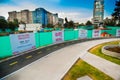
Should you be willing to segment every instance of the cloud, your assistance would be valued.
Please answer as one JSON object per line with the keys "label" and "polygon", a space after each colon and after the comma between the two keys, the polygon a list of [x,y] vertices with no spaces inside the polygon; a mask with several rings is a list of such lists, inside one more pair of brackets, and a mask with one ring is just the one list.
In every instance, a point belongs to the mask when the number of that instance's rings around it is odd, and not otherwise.
{"label": "cloud", "polygon": [[[92,18],[91,14],[89,17],[89,14],[85,14],[85,15],[83,13],[73,12],[66,12],[68,13],[62,12],[63,13],[58,13],[59,15],[59,17],[63,18],[64,20],[66,16],[69,21],[71,20],[75,22],[83,23],[87,23],[85,22],[92,19]],[[86,16],[87,17],[82,17],[85,16]]]}
{"label": "cloud", "polygon": [[93,16],[91,15],[93,15],[93,11],[89,9],[80,8],[78,9],[70,8],[72,9],[66,9],[57,11],[57,10],[51,12],[58,12],[59,17],[63,18],[64,20],[66,16],[70,22],[70,20],[71,20],[75,22],[84,23],[85,23],[89,20],[91,20]]}
{"label": "cloud", "polygon": [[[22,3],[18,6],[14,6],[6,5],[0,7],[0,12],[1,10],[0,15],[0,16],[4,16],[7,20],[8,16],[8,12],[14,11],[18,11],[26,9],[33,10],[36,8],[37,8],[37,6],[31,3],[29,3],[25,2],[27,3]],[[25,4],[30,4],[28,5]]]}
{"label": "cloud", "polygon": [[[73,20],[75,22],[84,23],[88,20],[91,20],[92,16],[90,16],[94,14],[92,14],[92,10],[81,8],[71,8],[57,7],[51,7],[50,5],[45,7],[43,7],[46,5],[43,4],[47,4],[46,3],[42,3],[38,4],[41,6],[39,6],[31,1],[33,1],[33,0],[30,1],[32,2],[27,2],[30,0],[24,0],[26,1],[22,0],[20,1],[22,2],[18,3],[18,0],[11,0],[15,3],[17,4],[13,6],[14,5],[7,5],[7,4],[3,6],[0,6],[0,12],[1,10],[0,14],[1,16],[5,16],[7,20],[8,16],[8,12],[13,11],[18,11],[26,9],[30,9],[28,10],[32,11],[39,7],[42,7],[49,11],[49,12],[54,13],[58,13],[59,17],[63,18],[63,20],[66,16],[68,19],[69,20]],[[58,2],[61,0],[46,0],[49,1]],[[38,3],[41,1],[45,2],[47,1],[41,0],[34,0],[34,1],[38,1]],[[45,5],[44,6],[43,6],[41,5]]]}

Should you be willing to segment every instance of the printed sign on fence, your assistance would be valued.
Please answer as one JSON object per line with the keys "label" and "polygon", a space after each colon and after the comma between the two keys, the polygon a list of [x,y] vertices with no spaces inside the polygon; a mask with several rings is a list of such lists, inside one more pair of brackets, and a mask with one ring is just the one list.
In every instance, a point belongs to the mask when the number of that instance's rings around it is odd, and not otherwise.
{"label": "printed sign on fence", "polygon": [[10,35],[11,46],[12,48],[13,55],[18,54],[18,53],[32,49],[36,48],[35,47],[35,38],[33,33],[25,33],[23,34],[14,34]]}
{"label": "printed sign on fence", "polygon": [[64,41],[64,31],[53,31],[52,34],[53,39],[53,43],[60,43]]}
{"label": "printed sign on fence", "polygon": [[100,37],[100,30],[93,30],[92,36],[93,38],[97,38]]}
{"label": "printed sign on fence", "polygon": [[116,34],[116,36],[120,36],[120,29],[117,29]]}
{"label": "printed sign on fence", "polygon": [[79,30],[79,38],[83,39],[86,38],[87,38],[87,30]]}

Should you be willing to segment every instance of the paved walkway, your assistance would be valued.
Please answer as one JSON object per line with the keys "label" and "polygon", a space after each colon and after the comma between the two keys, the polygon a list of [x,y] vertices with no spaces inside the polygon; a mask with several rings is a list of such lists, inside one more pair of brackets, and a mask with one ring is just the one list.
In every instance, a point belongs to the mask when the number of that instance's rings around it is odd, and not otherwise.
{"label": "paved walkway", "polygon": [[115,64],[102,58],[101,58],[90,53],[88,53],[83,57],[82,58],[82,59],[91,65],[95,67],[101,71],[112,77],[114,80],[120,80],[120,65]]}
{"label": "paved walkway", "polygon": [[88,76],[84,76],[77,79],[78,80],[93,80]]}
{"label": "paved walkway", "polygon": [[[86,54],[86,50],[87,50],[92,47],[98,44],[105,42],[107,42],[115,40],[120,40],[120,38],[115,38],[117,39],[107,39],[101,40],[91,41],[80,43],[70,46],[64,48],[56,51],[36,61],[17,71],[3,79],[6,80],[61,80],[61,79],[70,68],[76,61],[79,57],[80,57],[87,62],[92,65],[93,65],[98,68],[100,67],[100,70],[105,71],[106,71],[105,73],[109,75],[115,79],[116,80],[120,80],[120,66],[117,65],[108,61],[102,59],[94,55],[90,54]],[[113,76],[109,73],[114,73]],[[99,66],[101,65],[99,64],[105,64],[101,66]],[[109,66],[106,65],[110,65],[110,69],[109,70]],[[101,60],[103,61],[105,62],[101,62]],[[94,59],[91,58],[94,57]]]}

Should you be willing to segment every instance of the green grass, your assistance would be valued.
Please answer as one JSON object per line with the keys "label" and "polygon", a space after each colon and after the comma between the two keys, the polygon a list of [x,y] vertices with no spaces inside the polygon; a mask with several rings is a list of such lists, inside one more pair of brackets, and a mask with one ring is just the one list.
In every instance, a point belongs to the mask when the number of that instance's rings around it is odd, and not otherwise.
{"label": "green grass", "polygon": [[94,80],[114,80],[112,78],[102,72],[88,64],[82,60],[78,60],[74,66],[73,64],[73,66],[69,71],[64,77],[62,80],[76,80],[78,78],[86,75],[90,77]]}
{"label": "green grass", "polygon": [[112,44],[117,45],[120,41],[111,41],[113,42],[109,42],[101,44],[100,44],[90,49],[89,52],[96,55],[101,57],[112,62],[117,64],[120,65],[120,59],[106,55],[101,52],[101,48],[106,45],[111,45]]}

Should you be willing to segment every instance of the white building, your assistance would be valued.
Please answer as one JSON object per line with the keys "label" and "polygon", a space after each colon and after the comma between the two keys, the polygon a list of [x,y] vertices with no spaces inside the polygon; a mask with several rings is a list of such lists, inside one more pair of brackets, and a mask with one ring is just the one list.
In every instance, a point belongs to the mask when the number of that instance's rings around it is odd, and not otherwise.
{"label": "white building", "polygon": [[19,31],[40,31],[41,27],[42,29],[42,24],[20,24],[18,30]]}

